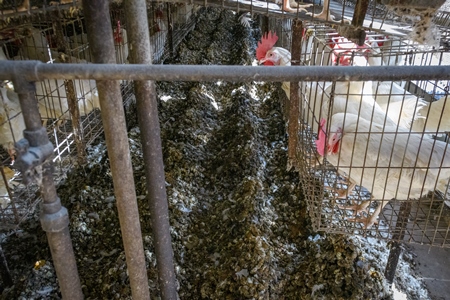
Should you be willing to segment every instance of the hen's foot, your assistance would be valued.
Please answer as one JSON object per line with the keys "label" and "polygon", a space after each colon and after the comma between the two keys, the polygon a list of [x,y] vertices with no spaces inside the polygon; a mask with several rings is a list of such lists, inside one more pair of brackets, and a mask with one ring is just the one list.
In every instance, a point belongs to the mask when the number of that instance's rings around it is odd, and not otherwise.
{"label": "hen's foot", "polygon": [[376,216],[371,216],[367,217],[358,217],[345,219],[350,222],[361,223],[363,224],[365,229],[369,229],[371,226],[375,224],[378,225],[378,221],[376,220]]}
{"label": "hen's foot", "polygon": [[360,204],[356,205],[349,205],[351,206],[345,205],[338,205],[339,210],[340,209],[349,210],[354,210],[354,214],[355,216],[363,212],[367,214],[368,213],[367,208],[370,204],[371,201],[365,201]]}

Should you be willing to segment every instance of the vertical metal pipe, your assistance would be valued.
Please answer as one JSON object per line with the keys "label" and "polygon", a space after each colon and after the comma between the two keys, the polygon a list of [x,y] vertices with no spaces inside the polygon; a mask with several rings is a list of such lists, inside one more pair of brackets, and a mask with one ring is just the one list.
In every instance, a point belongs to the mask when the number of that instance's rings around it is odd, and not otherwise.
{"label": "vertical metal pipe", "polygon": [[[125,118],[119,82],[111,80],[102,80],[97,82],[101,109],[101,113],[110,163],[118,212],[128,271],[130,278],[131,290],[133,299],[150,299],[141,231],[132,166],[131,162]],[[89,43],[91,47],[94,63],[115,63],[116,59],[113,41],[113,34],[110,17],[109,1],[94,0],[90,1],[83,1],[83,10],[85,14]]]}
{"label": "vertical metal pipe", "polygon": [[408,217],[411,211],[411,201],[403,201],[400,207],[399,212],[398,218],[396,223],[395,232],[392,237],[391,246],[387,263],[384,274],[389,284],[392,284],[395,276],[395,272],[402,249],[401,248],[401,242],[403,239],[405,234],[405,230],[408,223]]}
{"label": "vertical metal pipe", "polygon": [[[16,79],[13,81],[16,91],[19,95],[20,106],[24,117],[26,128],[24,132],[24,136],[30,148],[22,148],[17,146],[21,141],[15,145],[18,147],[18,157],[15,164],[22,174],[25,182],[33,178],[39,183],[43,200],[41,204],[40,220],[42,228],[46,233],[63,299],[83,299],[83,296],[68,226],[69,220],[67,209],[61,205],[60,199],[58,198],[53,180],[53,162],[50,158],[53,153],[53,147],[49,141],[46,131],[42,126],[41,120],[35,96],[35,88],[34,83]],[[29,149],[33,149],[33,153],[28,153]],[[42,167],[41,171],[38,170]]]}
{"label": "vertical metal pipe", "polygon": [[[288,144],[288,168],[295,167],[293,168],[298,168],[297,149],[298,140],[299,124],[299,85],[298,81],[290,82],[290,95],[289,112],[288,133],[289,137]],[[295,19],[292,24],[292,46],[291,65],[300,65],[301,53],[301,45],[303,29],[303,25],[301,20]]]}
{"label": "vertical metal pipe", "polygon": [[47,238],[50,248],[63,299],[84,299],[79,278],[74,252],[69,230],[69,216],[66,208],[62,206],[60,200],[57,196],[53,180],[53,162],[50,160],[43,164],[42,193],[44,200],[41,206],[41,212],[40,220],[43,228],[46,232]]}
{"label": "vertical metal pipe", "polygon": [[[170,231],[167,195],[166,195],[164,170],[160,132],[155,85],[153,81],[135,81],[135,92],[137,100],[137,110],[143,148],[146,178],[151,215],[151,219],[155,245],[160,288],[162,295],[162,299],[177,299],[176,280],[175,276]],[[139,64],[151,64],[152,60],[148,26],[146,4],[144,0],[130,0],[125,2],[125,8],[130,27],[129,40],[131,51],[132,63]]]}
{"label": "vertical metal pipe", "polygon": [[260,14],[259,17],[260,22],[261,32],[264,33],[269,31],[269,17],[266,15]]}

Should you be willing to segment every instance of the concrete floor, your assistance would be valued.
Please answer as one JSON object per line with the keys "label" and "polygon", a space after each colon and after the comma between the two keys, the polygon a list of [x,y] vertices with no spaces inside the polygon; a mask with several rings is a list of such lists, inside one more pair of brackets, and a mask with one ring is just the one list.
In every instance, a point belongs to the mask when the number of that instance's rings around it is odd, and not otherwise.
{"label": "concrete floor", "polygon": [[429,294],[432,300],[450,300],[450,248],[443,248],[424,246],[413,244],[408,244],[407,246],[416,256],[415,260],[416,264],[416,269],[417,275],[421,278],[428,288]]}

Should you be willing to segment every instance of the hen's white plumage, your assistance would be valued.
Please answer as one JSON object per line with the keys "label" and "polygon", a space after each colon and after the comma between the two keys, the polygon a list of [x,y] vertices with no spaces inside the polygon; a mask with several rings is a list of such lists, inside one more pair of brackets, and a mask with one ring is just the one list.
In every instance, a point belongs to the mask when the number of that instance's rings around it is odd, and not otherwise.
{"label": "hen's white plumage", "polygon": [[[431,134],[438,132],[450,131],[450,105],[446,105],[446,95],[437,101],[427,102],[420,98],[405,90],[402,86],[395,82],[373,82],[373,92],[376,96],[375,99],[379,105],[383,108],[392,119],[400,119],[403,126],[417,132],[427,132]],[[371,40],[372,54],[368,59],[369,65],[376,66],[390,64],[394,65],[398,63],[399,59],[396,55],[383,56],[379,47],[377,41]],[[396,47],[399,52],[401,45],[395,45],[400,43],[394,39],[382,42],[390,47]]]}
{"label": "hen's white plumage", "polygon": [[162,9],[157,8],[154,13],[154,25],[150,29],[150,44],[152,51],[152,59],[158,61],[159,61],[164,53],[164,47],[167,39],[168,29],[168,19]]}
{"label": "hen's white plumage", "polygon": [[[36,83],[36,93],[39,104],[39,110],[42,118],[57,119],[70,119],[68,100],[64,80],[44,80],[44,81]],[[100,108],[100,104],[95,82],[94,80],[73,80],[80,116],[84,116],[91,112],[94,108]]]}
{"label": "hen's white plumage", "polygon": [[[348,113],[358,115],[366,120],[370,120],[377,124],[396,127],[398,123],[387,115],[384,111],[373,98],[372,85],[371,81],[343,81],[345,82],[325,83],[324,93],[321,98],[315,97],[308,97],[314,101],[321,101],[321,105],[313,102],[309,103],[310,108],[314,107],[314,111],[309,109],[310,116],[313,112],[317,119],[325,118],[338,113]],[[359,66],[365,66],[366,60],[362,55],[354,55],[352,64]],[[311,124],[314,133],[318,133],[319,126],[317,120]],[[330,104],[330,96],[333,96],[333,102]]]}
{"label": "hen's white plumage", "polygon": [[420,111],[422,118],[414,121],[412,128],[415,131],[422,131],[426,132],[430,134],[435,134],[439,132],[443,133],[444,132],[450,131],[450,102],[447,102],[449,96],[442,96],[439,100],[428,103],[425,108]]}
{"label": "hen's white plumage", "polygon": [[[389,82],[385,81],[381,82],[374,81],[372,84],[372,92],[376,101],[389,117],[401,126],[405,128],[411,128],[413,122],[421,118],[420,113],[423,108],[427,106],[427,102],[405,90],[402,86],[395,82]],[[372,40],[370,41],[371,47],[371,53],[368,57],[368,62],[370,66],[380,66],[386,64],[383,60],[379,46],[377,41]],[[387,41],[383,43],[389,43]]]}
{"label": "hen's white plumage", "polygon": [[[64,80],[45,80],[40,82],[36,82],[36,94],[40,113],[42,118],[47,119],[70,119],[68,100]],[[23,59],[34,59],[46,62],[50,61],[59,62],[60,58],[69,62],[86,63],[86,61],[60,53],[51,50],[48,43],[47,39],[39,29],[32,27],[24,29],[27,31],[26,38],[23,39],[23,44],[19,52]],[[75,94],[80,112],[80,116],[86,115],[94,109],[100,107],[97,88],[94,80],[73,80]],[[127,51],[128,44],[126,47],[119,47],[119,51]],[[126,37],[126,33],[121,30],[122,34],[121,38]]]}
{"label": "hen's white plumage", "polygon": [[404,89],[398,84],[394,82],[374,82],[372,86],[376,101],[387,114],[400,125],[405,128],[411,128],[412,123],[421,118],[423,109],[427,106],[427,102],[424,100],[410,93]]}
{"label": "hen's white plumage", "polygon": [[1,87],[0,90],[2,103],[0,105],[0,142],[3,147],[8,151],[9,155],[13,158],[14,150],[14,143],[23,138],[23,132],[25,129],[25,124],[22,112],[20,106],[18,95],[14,92],[8,89]]}
{"label": "hen's white plumage", "polygon": [[19,56],[23,59],[39,60],[45,63],[50,61],[55,57],[52,57],[52,52],[50,48],[47,40],[43,33],[39,29],[32,27],[28,27],[23,30],[23,35],[26,37],[21,40],[22,44],[19,50]]}
{"label": "hen's white plumage", "polygon": [[[270,32],[263,36],[257,47],[256,52],[257,59],[259,60],[259,64],[279,66],[291,66],[291,53],[287,49],[280,47],[274,47],[274,46],[278,39],[277,34]],[[289,99],[290,97],[290,82],[282,82],[282,88]]]}
{"label": "hen's white plumage", "polygon": [[[355,81],[351,82],[345,81],[332,84],[328,82],[309,84],[304,84],[303,88],[308,96],[304,101],[308,115],[309,125],[312,126],[313,132],[318,133],[318,122],[314,118],[320,118],[337,113],[347,112],[359,115],[368,120],[372,120],[379,124],[385,124],[389,126],[394,126],[398,124],[402,126],[410,123],[412,119],[408,119],[409,123],[403,121],[393,109],[387,110],[391,113],[386,114],[386,109],[384,109],[373,99],[372,82]],[[273,65],[286,66],[291,66],[291,53],[286,49],[279,47],[273,47],[265,52],[265,56],[259,60],[262,63],[271,62]],[[354,53],[350,56],[340,56],[339,58],[343,63],[358,66],[367,66],[367,59],[360,53]],[[349,42],[340,44],[341,52],[347,51],[351,53],[359,48],[353,43]],[[276,38],[271,40],[271,34],[263,38],[259,46],[263,48],[265,42],[271,46],[276,42]],[[290,82],[283,82],[282,87],[289,99],[290,96]],[[330,108],[330,96],[333,96],[333,102]]]}
{"label": "hen's white plumage", "polygon": [[117,25],[114,29],[114,43],[116,54],[116,60],[117,64],[124,64],[128,62],[129,51],[128,44],[127,31],[123,28],[121,27],[120,22],[118,20]]}
{"label": "hen's white plumage", "polygon": [[450,172],[450,149],[447,150],[448,144],[431,138],[425,135],[411,133],[407,130],[400,127],[383,126],[366,120],[354,114],[339,113],[332,116],[328,138],[328,146],[326,150],[324,141],[317,141],[317,147],[327,151],[326,159],[331,163],[341,172],[345,172],[353,182],[363,186],[370,190],[374,199],[383,201],[369,218],[358,220],[364,222],[367,227],[371,226],[376,220],[377,216],[388,201],[394,198],[403,200],[420,197],[430,191],[438,189],[445,192]]}

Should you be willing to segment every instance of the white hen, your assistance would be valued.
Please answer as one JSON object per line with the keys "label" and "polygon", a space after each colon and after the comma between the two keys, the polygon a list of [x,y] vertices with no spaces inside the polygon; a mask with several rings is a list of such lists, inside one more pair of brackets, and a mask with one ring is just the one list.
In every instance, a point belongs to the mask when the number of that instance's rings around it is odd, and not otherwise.
{"label": "white hen", "polygon": [[450,102],[448,102],[448,95],[443,95],[439,100],[428,103],[425,108],[420,111],[420,113],[423,118],[415,120],[412,126],[412,130],[421,132],[423,131],[430,134],[435,134],[439,132],[441,133],[450,131]]}
{"label": "white hen", "polygon": [[0,143],[8,152],[10,156],[12,161],[14,161],[15,150],[14,147],[14,143],[23,138],[23,132],[25,129],[25,124],[22,112],[20,106],[18,95],[14,92],[6,88],[0,87],[1,100],[0,107]]}
{"label": "white hen", "polygon": [[[47,119],[54,119],[69,120],[70,118],[68,99],[64,82],[64,80],[45,80],[41,82],[36,82],[36,94],[39,104],[39,110],[42,118]],[[94,80],[73,80],[78,107],[80,112],[80,116],[85,116],[93,110],[100,107],[97,88]]]}
{"label": "white hen", "polygon": [[[40,82],[36,82],[36,96],[38,100],[40,114],[43,119],[58,119],[65,120],[70,119],[68,100],[66,89],[64,84],[64,80],[45,80]],[[26,34],[26,38],[23,39],[23,44],[19,52],[23,59],[33,59],[40,60],[44,62],[50,62],[48,61],[59,62],[62,60],[70,62],[85,63],[87,61],[60,53],[51,50],[47,40],[43,33],[39,29],[32,27],[25,28]],[[75,94],[80,112],[80,116],[86,115],[94,109],[100,107],[95,80],[73,80]],[[126,38],[126,32],[122,29],[119,38]],[[126,47],[119,47],[120,51],[128,51],[128,46],[126,43]],[[127,53],[122,53],[123,56],[128,55]]]}
{"label": "white hen", "polygon": [[[324,118],[337,113],[348,113],[358,115],[366,120],[372,120],[373,123],[394,127],[398,125],[397,121],[388,116],[385,112],[375,100],[372,91],[372,81],[344,81],[328,85],[324,90],[324,95],[322,99],[322,106],[316,104],[314,114],[318,118],[313,125],[313,129],[316,134],[318,131],[318,119]],[[352,43],[346,48],[340,48],[340,51],[346,51],[341,53],[335,58],[343,65],[366,66],[367,62],[366,58],[361,53],[357,52],[358,48],[356,44]],[[333,101],[331,105],[329,97],[332,97]]]}
{"label": "white hen", "polygon": [[[258,46],[256,50],[256,56],[259,61],[259,64],[281,66],[291,66],[291,53],[287,49],[280,47],[274,47],[274,46],[278,39],[277,33],[270,32],[263,36],[260,42],[258,42]],[[290,82],[282,82],[282,88],[289,99],[290,97]]]}
{"label": "white hen", "polygon": [[[414,95],[407,91],[397,83],[385,81],[381,82],[374,81],[372,84],[372,89],[375,100],[386,113],[389,117],[401,126],[410,129],[413,122],[421,118],[421,110],[427,106],[427,102],[424,100]],[[376,40],[370,40],[371,48],[368,58],[368,62],[370,66],[380,66],[384,64],[380,49]]]}
{"label": "white hen", "polygon": [[[414,134],[399,127],[384,127],[353,114],[338,113],[332,116],[329,134],[325,129],[325,120],[321,120],[322,130],[317,145],[318,152],[322,154],[326,153],[325,157],[341,172],[348,174],[352,181],[367,188],[371,193],[373,199],[381,201],[374,213],[366,218],[355,218],[356,221],[364,223],[367,228],[375,223],[378,215],[389,200],[394,198],[404,200],[418,198],[433,190],[445,191],[450,172],[450,149],[448,150],[448,144],[419,134]],[[358,211],[365,210],[369,203],[369,201],[354,209]]]}
{"label": "white hen", "polygon": [[127,32],[123,27],[122,29],[120,21],[117,21],[117,25],[114,29],[114,43],[116,54],[116,60],[117,64],[124,64],[128,62],[129,51],[128,44]]}
{"label": "white hen", "polygon": [[154,12],[153,24],[150,29],[150,44],[152,51],[152,59],[155,61],[159,61],[164,53],[164,47],[166,43],[168,32],[168,19],[161,8],[157,8]]}

